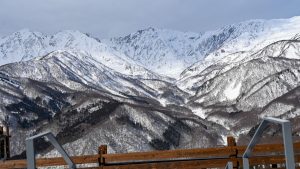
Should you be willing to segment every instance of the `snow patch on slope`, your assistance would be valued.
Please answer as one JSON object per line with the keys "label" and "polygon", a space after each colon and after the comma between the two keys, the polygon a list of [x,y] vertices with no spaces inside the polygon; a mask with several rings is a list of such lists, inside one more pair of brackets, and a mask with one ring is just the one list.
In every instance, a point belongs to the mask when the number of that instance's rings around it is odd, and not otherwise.
{"label": "snow patch on slope", "polygon": [[228,86],[224,91],[224,93],[227,99],[231,100],[235,100],[240,94],[241,86],[242,88],[242,83],[237,81],[236,81],[232,83],[228,85]]}

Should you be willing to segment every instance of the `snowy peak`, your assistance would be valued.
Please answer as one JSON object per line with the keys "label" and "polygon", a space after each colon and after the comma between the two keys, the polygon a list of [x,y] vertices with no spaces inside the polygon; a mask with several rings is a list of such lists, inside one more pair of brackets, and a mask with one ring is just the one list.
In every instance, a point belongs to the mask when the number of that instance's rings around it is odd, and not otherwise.
{"label": "snowy peak", "polygon": [[[298,45],[294,46],[290,44],[299,38],[296,38],[300,32],[300,17],[295,17],[288,19],[262,20],[252,20],[231,25],[222,28],[215,31],[207,32],[202,36],[208,39],[220,39],[217,37],[222,37],[226,40],[221,43],[216,43],[220,46],[215,50],[206,55],[204,60],[199,61],[190,66],[181,73],[180,80],[180,85],[182,85],[181,82],[187,78],[191,78],[199,75],[202,71],[211,66],[215,65],[230,64],[234,62],[238,63],[243,60],[250,60],[259,55],[254,53],[260,52],[269,53],[269,56],[275,57],[278,55],[289,58],[294,57],[298,57],[297,53],[293,52],[292,47],[296,52],[298,49]],[[288,53],[282,56],[280,52],[283,52],[279,47],[289,48],[288,52],[292,52],[293,53]],[[188,86],[191,87],[191,84],[198,81],[194,78],[194,82],[190,81]],[[185,82],[184,85],[188,85]],[[278,52],[280,53],[275,53],[273,52]]]}
{"label": "snowy peak", "polygon": [[183,70],[197,61],[202,62],[203,60],[213,62],[217,61],[230,54],[242,51],[257,50],[271,43],[284,39],[290,39],[296,34],[300,32],[300,17],[295,17],[288,19],[266,20],[252,20],[226,26],[217,30],[201,33],[181,32],[163,29],[149,28],[135,32],[124,37],[114,38],[105,42],[127,56],[140,63],[145,67],[155,72],[178,78],[180,74]]}
{"label": "snowy peak", "polygon": [[234,67],[238,67],[244,63],[257,59],[270,57],[279,58],[300,60],[300,39],[298,34],[290,40],[281,40],[270,44],[258,50],[237,52],[223,57],[222,59],[215,61],[206,61],[198,62],[194,64],[185,70],[181,75],[181,79],[177,80],[177,84],[182,88],[194,90],[195,86],[201,86],[204,81],[208,81],[214,78],[218,75],[225,73]]}
{"label": "snowy peak", "polygon": [[71,48],[75,48],[84,50],[85,49],[91,48],[100,44],[102,44],[100,42],[92,37],[78,31],[72,30],[65,30],[60,32],[59,32],[49,38],[49,45],[54,47],[55,48],[66,48],[64,49]]}
{"label": "snowy peak", "polygon": [[230,35],[227,39],[218,50],[212,52],[207,55],[205,59],[207,61],[215,61],[221,59],[225,56],[234,53],[242,51],[257,50],[261,49],[265,46],[280,40],[287,40],[293,38],[296,34],[300,33],[300,17],[292,17],[294,18],[286,19],[260,20],[253,20],[242,22],[235,24],[229,25],[215,31],[204,33],[209,37],[212,35],[223,33],[225,35],[227,31]]}
{"label": "snowy peak", "polygon": [[29,31],[28,29],[24,29],[7,36],[0,39],[0,64],[4,64],[23,60],[27,60],[33,57],[40,55],[42,50],[46,47],[46,43],[45,42],[47,38],[46,36],[42,34],[42,33]]}
{"label": "snowy peak", "polygon": [[31,58],[44,55],[57,50],[79,50],[84,51],[106,66],[126,75],[140,76],[144,76],[146,71],[161,75],[179,79],[181,73],[187,68],[196,62],[200,62],[202,64],[213,63],[229,55],[246,51],[256,51],[268,45],[277,41],[290,39],[300,32],[300,17],[294,17],[289,19],[265,20],[252,20],[235,24],[229,25],[219,29],[202,33],[182,32],[164,29],[149,28],[132,33],[126,36],[102,41],[87,34],[82,33],[78,31],[68,30],[59,32],[51,36],[27,30],[22,30],[6,37],[0,38],[0,64],[27,60]]}
{"label": "snowy peak", "polygon": [[163,78],[150,71],[141,66],[134,61],[123,54],[117,51],[111,47],[103,43],[99,40],[81,32],[77,31],[70,30],[62,31],[50,36],[35,32],[34,32],[25,29],[20,31],[6,37],[0,39],[0,63],[1,65],[14,62],[25,61],[29,60],[33,58],[43,56],[54,51],[61,50],[71,50],[80,51],[85,53],[93,57],[94,59],[113,70],[126,75],[135,76],[146,78],[156,78],[160,79]]}
{"label": "snowy peak", "polygon": [[[202,35],[194,33],[187,33],[162,29],[149,28],[144,30],[140,30],[124,37],[111,39],[108,43],[115,48],[120,51],[124,53],[129,57],[145,66],[149,69],[158,73],[167,75],[173,77],[177,77],[184,68],[188,65],[200,59],[195,56],[197,56],[194,52],[197,46],[194,42]],[[188,60],[186,56],[191,56]]]}

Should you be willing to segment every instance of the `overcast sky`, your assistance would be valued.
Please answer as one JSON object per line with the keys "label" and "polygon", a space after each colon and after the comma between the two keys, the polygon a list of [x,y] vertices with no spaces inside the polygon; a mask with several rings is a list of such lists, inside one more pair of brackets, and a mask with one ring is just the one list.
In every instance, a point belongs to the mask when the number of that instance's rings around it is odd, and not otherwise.
{"label": "overcast sky", "polygon": [[165,28],[170,29],[184,31],[200,32],[208,30],[216,29],[222,26],[250,19],[261,19],[288,18],[293,16],[300,15],[300,0],[0,0],[0,37],[16,31],[25,28],[50,34],[58,31],[67,29],[78,30],[82,32],[89,33],[100,38],[123,36],[137,30],[149,27]]}

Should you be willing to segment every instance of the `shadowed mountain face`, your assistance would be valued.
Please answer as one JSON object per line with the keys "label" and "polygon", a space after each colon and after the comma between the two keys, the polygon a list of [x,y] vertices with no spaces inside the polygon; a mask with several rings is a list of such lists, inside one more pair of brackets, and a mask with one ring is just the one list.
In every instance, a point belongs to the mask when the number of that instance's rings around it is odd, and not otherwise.
{"label": "shadowed mountain face", "polygon": [[[246,143],[253,134],[261,119],[266,116],[271,116],[289,119],[293,122],[293,136],[300,136],[299,124],[300,42],[298,34],[300,26],[299,16],[287,20],[257,21],[249,21],[224,27],[218,30],[199,34],[149,28],[124,37],[100,40],[76,31],[64,31],[51,36],[25,30],[13,34],[0,39],[0,59],[2,64],[0,68],[0,121],[9,124],[12,131],[12,155],[24,155],[26,137],[45,131],[52,131],[70,154],[75,155],[96,153],[98,145],[107,144],[112,152],[122,152],[215,146],[221,144],[225,144],[224,137],[230,134],[238,137],[241,143]],[[37,141],[39,153],[46,156],[58,154],[45,141]],[[280,130],[270,129],[267,133],[271,136],[278,136]]]}
{"label": "shadowed mountain face", "polygon": [[[184,102],[188,95],[177,87],[167,82],[156,79],[141,79],[120,74],[96,62],[92,62],[90,57],[83,56],[79,53],[75,56],[67,52],[56,52],[41,58],[24,62],[9,64],[0,67],[1,77],[1,93],[2,102],[1,106],[2,114],[12,128],[12,154],[19,154],[24,151],[25,137],[44,131],[52,131],[71,154],[87,154],[96,153],[97,147],[101,144],[107,144],[113,148],[109,151],[116,152],[143,151],[141,150],[205,147],[211,145],[221,144],[222,140],[217,131],[227,132],[223,127],[207,122],[195,115],[188,109],[184,107]],[[41,153],[47,153],[51,148],[45,149],[44,142],[38,142],[42,149]],[[167,105],[163,105],[157,100],[163,100]],[[168,103],[178,103],[173,105]]]}
{"label": "shadowed mountain face", "polygon": [[[202,72],[194,76],[194,79],[198,79],[189,90],[194,91],[195,95],[190,98],[188,104],[194,112],[205,119],[222,125],[236,135],[247,134],[251,128],[259,123],[260,119],[266,116],[271,116],[291,119],[290,118],[298,117],[299,113],[296,104],[297,100],[282,102],[281,98],[288,94],[293,98],[297,98],[297,89],[299,85],[300,62],[300,55],[299,50],[300,40],[296,39],[281,41],[274,43],[256,52],[245,52],[241,55],[237,55],[234,61],[226,62],[220,61],[204,68]],[[298,135],[299,131],[295,130],[293,135]],[[193,78],[188,77],[187,81]],[[179,83],[187,83],[183,81]],[[237,57],[243,57],[240,59]]]}

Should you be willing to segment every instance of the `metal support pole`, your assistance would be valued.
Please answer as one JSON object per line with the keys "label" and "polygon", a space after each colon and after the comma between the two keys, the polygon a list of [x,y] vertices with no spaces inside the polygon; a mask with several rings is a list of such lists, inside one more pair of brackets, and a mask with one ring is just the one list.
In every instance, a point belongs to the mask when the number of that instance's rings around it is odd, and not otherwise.
{"label": "metal support pole", "polygon": [[55,147],[62,156],[68,165],[70,169],[76,169],[76,165],[73,162],[69,156],[63,148],[58,142],[54,136],[51,132],[45,132],[47,133],[43,133],[27,138],[26,141],[26,147],[27,165],[27,169],[36,169],[35,157],[34,140],[39,138],[44,137],[48,138],[49,142]]}
{"label": "metal support pole", "polygon": [[48,135],[47,136],[47,137],[52,144],[59,152],[62,156],[69,166],[69,168],[75,169],[76,167],[76,166],[70,158],[69,156],[59,143],[57,141],[53,134],[52,133]]}
{"label": "metal support pole", "polygon": [[291,130],[291,126],[290,121],[276,118],[268,117],[264,118],[263,119],[263,120],[256,131],[247,148],[243,155],[243,168],[245,169],[249,169],[249,161],[248,159],[251,155],[252,151],[254,147],[261,137],[265,129],[270,123],[274,123],[279,124],[282,126],[283,137],[284,143],[285,152],[286,164],[286,168],[289,169],[295,169],[294,155],[292,137]]}
{"label": "metal support pole", "polygon": [[[268,122],[264,120],[263,120],[256,131],[245,151],[243,155],[243,159],[244,157],[246,158],[250,157],[253,149],[255,145],[256,145],[260,138],[263,132],[267,126]],[[245,167],[244,165],[244,169],[248,169],[250,168],[245,168]]]}
{"label": "metal support pole", "polygon": [[282,124],[283,137],[284,143],[285,156],[286,162],[286,168],[289,169],[294,169],[295,167],[294,156],[293,143],[292,138],[292,134],[290,122],[287,122]]}
{"label": "metal support pole", "polygon": [[30,139],[26,140],[26,151],[27,165],[27,169],[34,169],[36,168],[35,163],[36,165],[35,158],[35,152],[33,139]]}
{"label": "metal support pole", "polygon": [[232,162],[228,162],[225,168],[226,169],[233,169],[233,163]]}

